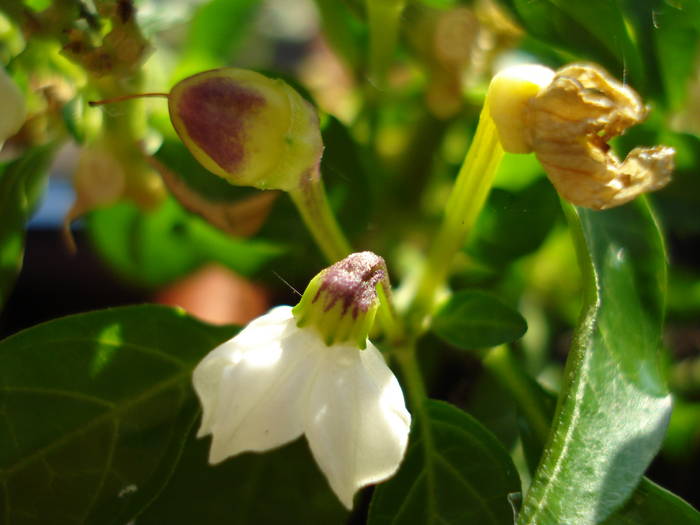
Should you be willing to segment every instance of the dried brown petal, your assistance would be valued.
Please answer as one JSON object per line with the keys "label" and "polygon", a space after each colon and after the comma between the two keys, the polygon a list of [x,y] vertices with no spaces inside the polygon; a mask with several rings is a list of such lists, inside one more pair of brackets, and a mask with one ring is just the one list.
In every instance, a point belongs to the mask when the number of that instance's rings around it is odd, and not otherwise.
{"label": "dried brown petal", "polygon": [[526,121],[527,139],[550,179],[562,196],[574,204],[595,209],[606,209],[624,204],[642,193],[659,189],[668,183],[673,169],[675,151],[670,147],[635,148],[622,163],[608,146],[607,141],[643,120],[647,113],[638,94],[628,87],[619,83],[598,66],[591,64],[573,64],[558,70],[551,84],[530,100],[526,109]]}

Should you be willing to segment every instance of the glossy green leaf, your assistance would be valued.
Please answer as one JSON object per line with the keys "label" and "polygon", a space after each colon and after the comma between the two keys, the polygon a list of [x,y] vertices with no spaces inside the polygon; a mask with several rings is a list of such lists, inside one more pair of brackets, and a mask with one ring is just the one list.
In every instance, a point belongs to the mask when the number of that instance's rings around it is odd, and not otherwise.
{"label": "glossy green leaf", "polygon": [[580,525],[599,523],[624,504],[637,485],[646,467],[659,449],[670,414],[671,402],[660,367],[660,343],[666,276],[665,253],[657,226],[645,201],[640,199],[628,205],[603,212],[566,207],[585,285],[583,311],[568,358],[566,375],[549,441],[526,498],[518,521],[519,525],[573,523]]}
{"label": "glossy green leaf", "polygon": [[426,419],[415,423],[406,457],[395,477],[376,488],[370,508],[369,525],[461,524],[470,523],[501,525],[512,522],[513,513],[508,496],[520,492],[520,480],[508,454],[495,437],[470,416],[453,406],[442,402],[427,400],[425,407]]}
{"label": "glossy green leaf", "polygon": [[142,211],[129,202],[123,202],[111,207],[94,211],[89,215],[87,225],[90,238],[97,250],[120,276],[137,284],[154,287],[166,284],[192,271],[204,262],[216,261],[243,275],[249,276],[260,270],[263,265],[283,253],[284,248],[280,245],[262,240],[233,238],[217,230],[198,217],[187,212],[172,198],[168,198],[154,211]]}
{"label": "glossy green leaf", "polygon": [[700,513],[681,498],[654,483],[646,478],[643,478],[636,490],[624,507],[608,519],[604,521],[602,525],[656,525],[666,523],[676,525],[700,525]]}
{"label": "glossy green leaf", "polygon": [[278,449],[260,454],[251,453],[240,455],[214,466],[207,463],[211,438],[196,439],[193,432],[188,441],[176,470],[164,491],[138,519],[138,525],[217,525],[226,523],[240,525],[269,525],[287,523],[344,523],[348,513],[340,503],[316,465],[305,441],[301,439]]}
{"label": "glossy green leaf", "polygon": [[47,145],[27,151],[18,159],[0,167],[0,211],[1,215],[0,226],[0,309],[4,305],[11,291],[22,264],[24,249],[25,225],[43,193],[48,175],[48,167],[55,152],[55,145]]}
{"label": "glossy green leaf", "polygon": [[529,35],[570,53],[579,59],[587,59],[597,62],[609,70],[612,75],[620,79],[628,79],[638,89],[643,90],[646,80],[644,65],[622,12],[617,1],[603,0],[574,1],[562,0],[547,0],[534,2],[529,0],[505,0]]}
{"label": "glossy green leaf", "polygon": [[452,295],[446,303],[442,305],[432,320],[431,328],[434,333],[450,344],[465,350],[484,348],[511,342],[520,338],[527,331],[527,324],[524,318],[515,310],[507,305],[497,298],[484,292],[470,291],[461,291]]}
{"label": "glossy green leaf", "polygon": [[183,443],[198,412],[198,405],[190,385],[191,370],[205,354],[233,334],[232,327],[211,327],[188,317],[179,310],[156,306],[139,306],[106,310],[63,318],[28,329],[0,342],[0,521],[9,525],[87,524],[104,525],[124,525],[152,500],[168,479],[180,454]]}
{"label": "glossy green leaf", "polygon": [[[550,421],[554,413],[555,397],[544,389],[526,373],[511,351],[504,347],[492,349],[484,360],[484,365],[512,394],[512,398],[516,400],[521,414],[521,435],[528,464],[533,468],[540,457],[546,442]],[[606,525],[656,525],[662,523],[680,525],[700,523],[700,514],[687,503],[677,496],[662,488],[646,478],[642,478],[635,491],[624,506],[602,523]],[[676,414],[677,406],[674,406],[674,419]]]}

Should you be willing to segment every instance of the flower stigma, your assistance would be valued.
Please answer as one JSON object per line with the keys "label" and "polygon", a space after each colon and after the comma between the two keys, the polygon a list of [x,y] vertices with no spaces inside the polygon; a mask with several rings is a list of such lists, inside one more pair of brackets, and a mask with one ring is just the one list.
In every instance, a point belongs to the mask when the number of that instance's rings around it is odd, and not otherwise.
{"label": "flower stigma", "polygon": [[299,327],[311,326],[317,330],[328,346],[343,342],[354,342],[360,348],[364,350],[369,331],[373,323],[379,304],[376,287],[381,286],[388,295],[390,291],[385,262],[382,258],[371,252],[361,252],[352,254],[324,270],[312,279],[298,304],[292,311]]}

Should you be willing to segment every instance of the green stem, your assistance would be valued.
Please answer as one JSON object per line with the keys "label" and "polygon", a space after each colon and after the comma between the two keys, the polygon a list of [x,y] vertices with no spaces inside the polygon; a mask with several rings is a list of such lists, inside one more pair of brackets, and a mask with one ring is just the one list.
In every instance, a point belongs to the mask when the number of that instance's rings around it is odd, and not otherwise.
{"label": "green stem", "polygon": [[386,291],[380,282],[376,288],[379,305],[377,315],[387,339],[388,344],[392,346],[397,346],[403,343],[405,333],[402,322],[395,307],[390,295]]}
{"label": "green stem", "polygon": [[401,14],[405,5],[405,0],[366,0],[366,6],[370,32],[369,53],[369,67],[370,77],[378,89],[382,89],[386,81],[386,76],[398,39]]}
{"label": "green stem", "polygon": [[434,469],[432,463],[432,456],[430,452],[434,450],[434,444],[432,430],[426,404],[427,394],[419,366],[417,361],[415,340],[410,343],[395,347],[393,354],[402,371],[403,379],[406,385],[411,409],[413,416],[420,428],[426,466],[425,470],[429,485],[434,485]]}
{"label": "green stem", "polygon": [[351,253],[351,248],[335,218],[329,204],[320,174],[316,173],[302,181],[299,187],[288,192],[314,239],[328,261],[332,263],[342,259]]}
{"label": "green stem", "polygon": [[495,125],[489,113],[489,102],[487,98],[481,113],[475,136],[463,163],[446,206],[445,215],[440,229],[431,247],[426,263],[423,268],[415,296],[409,308],[409,317],[412,326],[422,326],[425,316],[431,312],[434,305],[436,292],[445,284],[453,258],[462,248],[486,200],[504,152],[499,139]]}
{"label": "green stem", "polygon": [[531,426],[541,446],[545,443],[549,434],[552,411],[545,405],[543,396],[536,383],[524,371],[516,360],[511,350],[507,346],[503,345],[489,350],[482,361],[485,367],[496,379],[501,385],[509,391],[523,415]]}
{"label": "green stem", "polygon": [[414,410],[420,413],[424,413],[424,402],[427,397],[427,395],[420,369],[417,362],[415,345],[411,344],[405,346],[397,347],[393,354],[400,366],[408,389],[409,397]]}

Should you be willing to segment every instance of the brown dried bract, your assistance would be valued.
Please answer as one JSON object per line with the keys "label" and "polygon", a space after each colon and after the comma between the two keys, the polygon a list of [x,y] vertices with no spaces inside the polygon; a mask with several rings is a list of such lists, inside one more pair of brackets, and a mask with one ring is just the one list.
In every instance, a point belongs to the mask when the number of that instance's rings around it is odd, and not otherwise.
{"label": "brown dried bract", "polygon": [[606,209],[624,204],[642,193],[659,189],[668,183],[673,169],[675,151],[669,147],[634,148],[621,163],[608,144],[608,140],[623,133],[627,128],[639,123],[646,117],[647,110],[634,90],[618,82],[598,66],[591,64],[572,64],[557,71],[552,83],[529,101],[526,111],[528,138],[537,157],[560,194],[574,204],[595,209]]}

